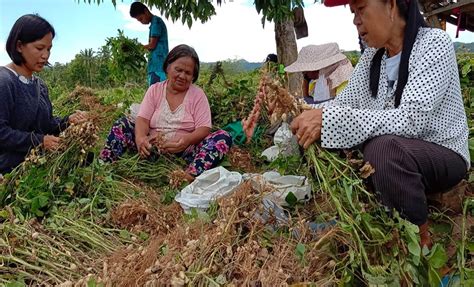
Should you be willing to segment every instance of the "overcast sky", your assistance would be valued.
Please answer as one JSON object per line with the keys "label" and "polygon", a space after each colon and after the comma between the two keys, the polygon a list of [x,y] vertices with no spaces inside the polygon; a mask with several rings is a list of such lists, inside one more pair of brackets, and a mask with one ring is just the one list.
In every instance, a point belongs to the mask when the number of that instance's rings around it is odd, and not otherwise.
{"label": "overcast sky", "polygon": [[[116,8],[112,5],[110,0],[106,0],[101,5],[84,3],[76,0],[0,0],[0,65],[6,64],[11,61],[5,51],[5,43],[10,29],[17,18],[28,13],[37,13],[53,24],[57,33],[53,43],[53,48],[50,62],[68,63],[78,53],[82,50],[90,48],[96,50],[105,43],[105,38],[118,35],[117,29],[123,30],[128,37],[137,38],[144,44],[148,39],[148,25],[143,25],[129,16],[129,10],[130,0],[118,1]],[[273,23],[266,23],[264,28],[261,23],[261,15],[257,14],[252,1],[234,0],[228,0],[216,9],[216,15],[209,21],[203,24],[198,21],[190,29],[179,21],[174,23],[164,18],[168,31],[170,48],[182,43],[189,44],[196,49],[202,61],[212,61],[230,59],[245,59],[249,61],[263,61],[267,54],[276,52]],[[314,4],[314,1],[306,1],[305,14],[309,29],[309,37],[297,40],[298,49],[309,44],[319,44],[336,41],[342,50],[354,50],[359,48],[356,30],[352,23],[352,17],[348,7],[327,8],[320,4]],[[454,41],[467,42],[474,42],[474,33],[468,32],[461,32],[459,39],[454,38],[456,26],[448,25],[448,32]],[[151,11],[160,16],[158,11]]]}

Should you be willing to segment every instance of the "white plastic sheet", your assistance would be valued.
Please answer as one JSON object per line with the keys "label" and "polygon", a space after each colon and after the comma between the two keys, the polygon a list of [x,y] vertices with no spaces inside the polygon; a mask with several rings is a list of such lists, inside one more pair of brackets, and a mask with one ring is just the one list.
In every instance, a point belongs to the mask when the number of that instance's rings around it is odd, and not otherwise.
{"label": "white plastic sheet", "polygon": [[194,179],[194,182],[184,188],[176,195],[175,200],[180,203],[181,206],[186,213],[190,213],[192,208],[203,210],[203,211],[209,208],[210,202],[215,200],[220,197],[231,194],[234,190],[242,181],[242,175],[237,172],[231,172],[220,166],[206,171]]}

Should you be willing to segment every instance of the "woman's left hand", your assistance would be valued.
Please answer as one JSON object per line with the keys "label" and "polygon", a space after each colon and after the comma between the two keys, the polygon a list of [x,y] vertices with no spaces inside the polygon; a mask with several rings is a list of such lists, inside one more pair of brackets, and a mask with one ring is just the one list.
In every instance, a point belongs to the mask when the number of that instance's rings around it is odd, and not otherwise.
{"label": "woman's left hand", "polygon": [[182,137],[178,139],[180,140],[174,141],[168,141],[163,144],[161,148],[162,151],[170,153],[178,153],[183,151],[189,146],[188,142],[185,137]]}
{"label": "woman's left hand", "polygon": [[77,110],[74,114],[70,115],[68,120],[70,124],[78,124],[87,121],[88,117],[88,113],[83,111]]}
{"label": "woman's left hand", "polygon": [[300,115],[293,120],[291,124],[291,128],[294,135],[295,134],[298,140],[298,143],[306,149],[314,142],[320,139],[321,135],[322,121],[322,109],[313,109],[305,111]]}

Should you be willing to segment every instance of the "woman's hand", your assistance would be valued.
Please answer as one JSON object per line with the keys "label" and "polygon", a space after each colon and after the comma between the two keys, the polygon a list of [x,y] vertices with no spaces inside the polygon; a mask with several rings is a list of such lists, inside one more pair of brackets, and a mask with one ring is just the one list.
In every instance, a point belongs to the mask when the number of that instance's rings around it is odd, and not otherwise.
{"label": "woman's hand", "polygon": [[183,151],[189,146],[189,142],[187,141],[186,137],[182,137],[175,141],[168,141],[163,144],[161,150],[165,152],[172,153],[178,153]]}
{"label": "woman's hand", "polygon": [[142,136],[144,137],[140,137],[136,138],[136,143],[138,152],[141,158],[147,158],[149,155],[150,157],[150,151],[152,147],[152,146],[149,141],[149,137],[147,136]]}
{"label": "woman's hand", "polygon": [[313,109],[311,110],[305,111],[300,115],[294,119],[291,125],[292,132],[296,135],[299,144],[305,148],[308,148],[311,144],[320,139],[321,135],[322,119],[322,109]]}
{"label": "woman's hand", "polygon": [[78,124],[87,121],[88,117],[88,113],[83,111],[77,110],[76,112],[71,115],[70,115],[68,120],[70,124]]}
{"label": "woman's hand", "polygon": [[52,151],[56,150],[59,146],[60,138],[52,135],[45,135],[43,138],[43,148],[48,151]]}

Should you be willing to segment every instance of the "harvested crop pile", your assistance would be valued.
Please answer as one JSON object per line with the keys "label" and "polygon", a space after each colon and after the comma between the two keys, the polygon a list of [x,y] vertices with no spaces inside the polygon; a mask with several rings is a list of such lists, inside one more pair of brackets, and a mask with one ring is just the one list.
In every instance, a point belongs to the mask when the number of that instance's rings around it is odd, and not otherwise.
{"label": "harvested crop pile", "polygon": [[[216,279],[220,284],[249,285],[279,286],[284,284],[309,281],[323,283],[333,281],[335,263],[331,255],[336,246],[332,244],[334,238],[340,237],[341,243],[344,239],[341,232],[336,228],[329,229],[316,235],[309,233],[303,219],[297,219],[295,226],[282,227],[283,231],[297,229],[299,237],[283,236],[268,229],[256,215],[262,214],[261,197],[257,191],[252,188],[250,183],[245,183],[231,196],[218,200],[219,207],[215,219],[208,223],[204,220],[195,219],[191,222],[182,218],[170,231],[153,235],[146,247],[131,246],[116,253],[106,261],[107,271],[101,274],[102,282],[119,286],[159,286],[168,285],[183,286],[187,284],[192,286],[201,285],[209,285]],[[138,218],[143,219],[144,211]]]}
{"label": "harvested crop pile", "polygon": [[92,160],[89,151],[95,144],[98,138],[97,134],[98,128],[91,122],[87,121],[80,124],[70,126],[60,134],[59,148],[54,151],[44,151],[39,147],[31,150],[25,161],[6,176],[5,183],[0,189],[0,205],[10,204],[17,207],[27,214],[33,214],[37,216],[44,216],[52,205],[53,201],[59,198],[65,199],[69,196],[87,191],[93,183],[93,170],[91,166]]}
{"label": "harvested crop pile", "polygon": [[112,224],[120,228],[129,230],[135,233],[144,232],[151,234],[160,234],[165,233],[175,227],[182,211],[179,204],[175,203],[168,205],[151,206],[151,205],[143,200],[129,200],[119,205],[113,209],[110,216]]}
{"label": "harvested crop pile", "polygon": [[242,149],[236,146],[235,146],[231,148],[227,154],[227,156],[232,167],[243,172],[255,172],[256,168],[253,163],[252,158],[252,157],[249,151]]}
{"label": "harvested crop pile", "polygon": [[171,187],[176,189],[180,187],[185,183],[187,182],[187,179],[189,176],[185,171],[181,169],[176,169],[178,170],[173,170],[169,175],[169,183]]}

